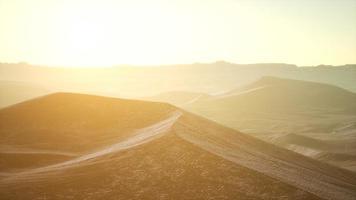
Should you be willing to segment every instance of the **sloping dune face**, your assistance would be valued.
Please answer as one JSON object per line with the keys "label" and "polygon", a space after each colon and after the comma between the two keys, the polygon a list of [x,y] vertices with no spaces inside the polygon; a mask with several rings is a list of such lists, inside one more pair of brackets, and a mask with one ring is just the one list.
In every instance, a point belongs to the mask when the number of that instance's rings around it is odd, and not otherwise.
{"label": "sloping dune face", "polygon": [[264,77],[257,81],[242,88],[220,95],[210,98],[197,101],[192,104],[184,106],[184,108],[219,122],[247,133],[266,134],[267,137],[273,134],[295,134],[314,133],[323,135],[323,136],[336,134],[348,139],[355,138],[356,112],[356,94],[334,86],[325,84],[295,80],[284,79],[272,77]]}
{"label": "sloping dune face", "polygon": [[[249,136],[221,126],[213,123],[206,123],[206,120],[189,115],[182,117],[178,123],[182,125],[181,129],[177,132],[181,137],[205,150],[237,164],[259,172],[287,183],[325,199],[354,199],[356,192],[356,177],[354,173],[322,163],[287,150],[282,149],[270,144],[261,141]],[[200,126],[191,126],[191,124],[205,124],[203,131]]]}
{"label": "sloping dune face", "polygon": [[145,127],[167,117],[174,109],[166,104],[158,103],[149,103],[142,101],[137,101],[123,100],[87,95],[82,95],[66,93],[58,93],[22,103],[4,109],[0,111],[1,140],[3,144],[22,146],[34,148],[55,149],[59,148],[64,151],[84,151],[104,145],[111,142],[111,139],[116,139],[137,129]]}
{"label": "sloping dune face", "polygon": [[156,103],[149,103],[141,101],[133,101],[99,97],[95,96],[64,93],[58,93],[15,105],[11,107],[5,108],[0,111],[0,145],[1,165],[0,169],[17,169],[29,167],[42,166],[46,164],[53,164],[59,161],[64,161],[73,158],[73,156],[109,145],[134,134],[135,130],[145,127],[167,117],[174,109],[166,104]]}
{"label": "sloping dune face", "polygon": [[[347,169],[355,170],[355,161],[352,156],[346,155],[356,155],[355,147],[356,129],[356,94],[335,86],[313,82],[285,79],[273,77],[264,77],[253,83],[241,88],[207,99],[198,101],[183,107],[189,110],[216,121],[222,124],[252,135],[264,140],[303,154],[315,158],[319,158],[318,154],[332,154],[330,161],[324,155],[322,160]],[[348,157],[348,160],[342,159],[335,159],[335,156]]]}
{"label": "sloping dune face", "polygon": [[256,111],[256,110],[260,111],[279,112],[301,111],[301,109],[325,109],[334,112],[344,112],[356,113],[356,94],[338,87],[331,85],[313,82],[278,78],[276,77],[263,77],[255,82],[242,88],[228,92],[224,95],[220,95],[215,99],[211,99],[210,103],[215,105],[226,104],[237,105],[246,110]]}
{"label": "sloping dune face", "polygon": [[[52,153],[65,152],[72,155],[62,161],[43,163],[39,166],[30,165],[13,171],[10,166],[0,172],[0,193],[2,199],[151,199],[353,199],[356,194],[356,177],[354,173],[311,160],[289,151],[280,149],[176,108],[167,104],[115,99],[84,95],[68,94],[55,94],[1,110],[1,145],[6,146],[8,152],[18,146],[18,152],[43,152]],[[34,141],[42,141],[37,144],[16,138],[25,137]],[[61,127],[65,127],[67,132],[61,132]],[[17,129],[15,120],[21,125]],[[75,136],[71,141],[69,133]],[[45,127],[45,131],[41,132],[41,127]],[[51,116],[56,113],[56,117]]]}

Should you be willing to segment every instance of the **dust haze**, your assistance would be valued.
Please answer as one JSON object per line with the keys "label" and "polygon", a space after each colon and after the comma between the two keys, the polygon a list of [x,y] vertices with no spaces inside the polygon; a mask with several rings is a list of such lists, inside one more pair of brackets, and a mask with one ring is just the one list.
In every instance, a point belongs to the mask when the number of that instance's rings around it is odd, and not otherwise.
{"label": "dust haze", "polygon": [[248,200],[356,200],[356,0],[300,0],[296,1],[268,0],[144,0],[117,1],[111,0],[0,0],[0,200]]}

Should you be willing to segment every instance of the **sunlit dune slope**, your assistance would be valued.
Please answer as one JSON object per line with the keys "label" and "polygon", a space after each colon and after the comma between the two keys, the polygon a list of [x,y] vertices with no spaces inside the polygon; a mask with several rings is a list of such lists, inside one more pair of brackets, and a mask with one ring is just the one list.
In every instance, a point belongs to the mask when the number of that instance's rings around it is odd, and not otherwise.
{"label": "sunlit dune slope", "polygon": [[[184,111],[168,104],[117,99],[94,96],[62,93],[33,100],[1,110],[1,144],[11,146],[25,146],[29,148],[60,152],[75,153],[74,157],[52,164],[18,169],[14,172],[10,169],[2,170],[0,174],[0,195],[4,199],[156,199],[353,199],[356,194],[356,177],[354,173],[313,160],[287,150],[282,149]],[[21,137],[25,137],[32,142],[25,142]]]}
{"label": "sunlit dune slope", "polygon": [[[0,168],[11,169],[17,169],[27,167],[34,167],[66,160],[71,158],[76,154],[99,148],[117,141],[121,138],[126,137],[135,130],[146,126],[166,117],[170,113],[173,108],[164,103],[149,103],[141,101],[134,101],[105,98],[93,96],[64,93],[58,93],[39,98],[0,110],[0,154],[2,157],[1,161],[3,164]],[[34,158],[37,162],[27,162]],[[150,113],[149,117],[146,113]]]}
{"label": "sunlit dune slope", "polygon": [[16,146],[0,145],[0,171],[14,171],[12,172],[23,170],[21,169],[26,169],[38,167],[50,164],[53,164],[75,158],[78,154],[70,152],[45,150],[33,148],[24,148],[20,146]]}
{"label": "sunlit dune slope", "polygon": [[[76,151],[83,151],[106,144],[110,139],[120,137],[136,129],[142,128],[166,117],[172,111],[173,107],[163,103],[148,103],[143,101],[125,100],[86,95],[82,95],[66,93],[57,93],[18,104],[14,106],[2,109],[0,112],[1,141],[6,141],[6,145],[14,145],[50,149],[56,149]],[[96,141],[94,146],[93,140]]]}

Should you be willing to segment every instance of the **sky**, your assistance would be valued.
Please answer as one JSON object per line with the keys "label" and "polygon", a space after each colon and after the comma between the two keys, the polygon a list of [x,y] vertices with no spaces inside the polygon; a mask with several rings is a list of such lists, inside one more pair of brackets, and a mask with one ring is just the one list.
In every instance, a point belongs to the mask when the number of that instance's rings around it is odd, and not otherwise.
{"label": "sky", "polygon": [[324,64],[339,65],[356,63],[356,0],[0,0],[0,62],[28,62],[34,64],[60,66],[108,66],[120,64],[145,65],[208,62],[220,60],[237,63],[289,63],[303,66]]}

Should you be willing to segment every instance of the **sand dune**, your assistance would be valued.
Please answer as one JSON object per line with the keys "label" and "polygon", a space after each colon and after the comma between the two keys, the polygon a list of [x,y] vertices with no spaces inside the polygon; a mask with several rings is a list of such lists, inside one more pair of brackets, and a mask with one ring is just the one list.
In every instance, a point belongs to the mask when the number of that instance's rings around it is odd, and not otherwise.
{"label": "sand dune", "polygon": [[[13,172],[9,169],[1,171],[0,192],[3,199],[38,199],[42,198],[55,199],[199,199],[213,198],[218,199],[352,199],[356,194],[356,174],[279,148],[202,118],[166,104],[108,98],[94,96],[62,93],[48,96],[21,104],[0,111],[0,116],[8,122],[6,126],[1,126],[1,145],[10,145],[16,141],[15,137],[39,138],[57,146],[47,149],[53,151],[66,151],[81,154],[66,161],[50,165]],[[40,137],[35,132],[45,126],[47,131],[51,129],[48,124],[55,129],[66,124],[67,134],[58,135],[55,140],[83,131],[83,137],[87,137],[86,143],[78,141],[61,146],[50,137]],[[115,123],[103,123],[98,116],[83,126],[82,120],[92,118],[91,113],[100,108],[109,113],[103,115],[124,120],[129,126],[114,126]],[[35,123],[22,113],[30,109],[34,112],[38,109]],[[85,134],[89,127],[95,127],[94,131],[100,131],[102,140],[97,140],[98,136],[92,133]],[[13,124],[9,123],[14,118],[20,122],[21,129],[14,129]],[[87,110],[85,115],[70,116],[75,112]],[[75,121],[70,126],[65,123],[67,117]],[[107,131],[108,127],[115,127],[115,133]],[[73,148],[79,144],[86,148]],[[53,110],[53,105],[61,108]],[[10,128],[13,134],[7,133]],[[46,119],[50,117],[50,124]],[[105,108],[109,104],[109,109]]]}
{"label": "sand dune", "polygon": [[74,158],[78,155],[77,154],[71,153],[66,154],[58,153],[53,153],[45,152],[47,153],[35,151],[33,152],[4,152],[6,153],[0,152],[1,161],[0,159],[0,171],[6,171],[15,173],[20,171],[37,168],[66,161]]}
{"label": "sand dune", "polygon": [[321,161],[330,163],[334,165],[338,166],[354,171],[356,168],[356,139],[338,139],[343,137],[342,136],[336,139],[318,139],[309,137],[302,135],[289,134],[281,137],[276,138],[273,142],[278,145],[288,149]]}
{"label": "sand dune", "polygon": [[[285,79],[273,77],[264,77],[246,86],[215,96],[199,100],[191,104],[183,106],[183,108],[218,122],[229,127],[251,134],[256,137],[302,154],[312,157],[320,153],[339,153],[343,154],[356,155],[355,147],[356,135],[355,129],[356,121],[356,94],[335,86],[313,82]],[[335,161],[328,162],[349,169],[356,168],[353,166],[354,161],[346,163]]]}
{"label": "sand dune", "polygon": [[[117,100],[113,98],[105,98],[87,95],[79,95],[67,93],[57,93],[33,100],[2,109],[0,113],[0,138],[3,145],[13,145],[36,149],[58,150],[59,146],[62,151],[71,151],[77,153],[84,153],[96,148],[101,148],[128,136],[133,134],[135,130],[142,128],[166,118],[172,112],[174,108],[166,104],[160,103],[152,103],[141,101]],[[144,113],[150,113],[150,117],[145,116]],[[139,123],[131,119],[136,119]]]}
{"label": "sand dune", "polygon": [[196,106],[210,106],[214,108],[219,107],[222,109],[227,106],[234,109],[247,110],[250,112],[297,112],[301,113],[316,110],[325,110],[325,112],[344,113],[342,114],[349,113],[356,114],[356,94],[338,87],[330,85],[313,82],[309,82],[296,80],[284,79],[273,77],[263,77],[255,82],[239,89],[234,90],[214,98],[208,99],[204,101],[196,102]]}
{"label": "sand dune", "polygon": [[328,150],[329,151],[339,152],[348,151],[356,151],[356,145],[355,147],[356,140],[349,139],[347,140],[343,140],[342,138],[338,139],[318,139],[310,137],[308,137],[304,135],[291,134],[287,134],[280,137],[276,138],[274,142],[282,145],[285,144],[293,144],[307,147],[312,149],[316,149],[324,151]]}
{"label": "sand dune", "polygon": [[140,145],[141,145],[161,136],[163,133],[167,132],[179,117],[182,114],[178,111],[171,114],[172,116],[162,121],[156,123],[148,127],[136,131],[132,137],[125,139],[119,142],[103,148],[97,151],[87,154],[82,155],[70,160],[52,165],[37,168],[18,173],[14,173],[9,175],[7,179],[3,179],[2,181],[16,181],[30,179],[35,175],[41,173],[53,171],[58,170],[63,170],[70,167],[76,167],[85,161],[96,159],[103,156],[114,153]]}
{"label": "sand dune", "polygon": [[[207,127],[206,131],[194,130],[188,125],[188,130],[177,133],[187,140],[206,150],[238,164],[278,179],[326,199],[352,199],[356,193],[352,190],[356,187],[355,182],[347,177],[347,173],[341,170],[336,170],[329,166],[325,165],[314,165],[318,162],[314,161],[290,152],[285,152],[281,149],[273,149],[274,147],[244,135],[238,135],[228,131],[220,132],[216,131],[217,127],[211,126]],[[339,180],[342,176],[345,180]],[[323,185],[324,190],[319,186]],[[332,169],[333,174],[329,173]],[[318,193],[322,191],[322,195]]]}

